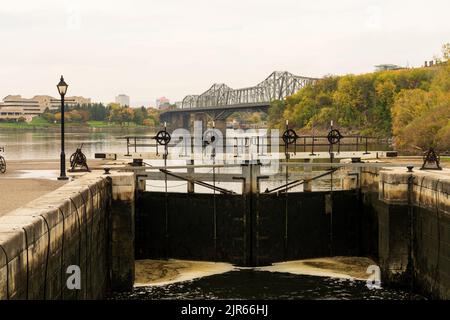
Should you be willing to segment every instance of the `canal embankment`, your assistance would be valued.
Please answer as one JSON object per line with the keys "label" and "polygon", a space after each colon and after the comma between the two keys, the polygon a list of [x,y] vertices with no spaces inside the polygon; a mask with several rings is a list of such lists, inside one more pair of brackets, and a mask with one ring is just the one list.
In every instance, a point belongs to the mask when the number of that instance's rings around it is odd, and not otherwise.
{"label": "canal embankment", "polygon": [[[125,241],[134,238],[134,175],[130,173],[115,173],[107,176],[98,171],[84,175],[65,185],[34,200],[15,210],[6,213],[0,217],[0,299],[96,299],[103,298],[112,290],[129,289],[134,278],[134,254],[133,241]],[[68,284],[72,281],[73,286]]]}
{"label": "canal embankment", "polygon": [[367,167],[362,170],[361,181],[365,215],[369,217],[372,223],[366,226],[366,241],[372,244],[370,253],[377,255],[382,273],[383,281],[391,285],[403,286],[427,295],[433,298],[450,299],[450,170],[423,170],[415,169],[411,172],[402,168],[373,168]]}
{"label": "canal embankment", "polygon": [[[348,190],[343,190],[281,194],[245,193],[241,195],[150,192],[136,189],[137,181],[134,173],[96,171],[79,177],[54,191],[47,193],[25,205],[0,217],[0,299],[86,299],[103,298],[113,291],[132,291],[134,282],[147,274],[149,280],[160,277],[165,281],[180,281],[183,269],[195,277],[199,267],[193,264],[173,266],[153,260],[160,259],[210,260],[213,264],[227,262],[237,266],[266,267],[273,264],[272,271],[295,273],[313,272],[310,267],[320,267],[325,274],[348,274],[354,264],[345,260],[356,256],[369,258],[380,266],[383,286],[397,286],[435,298],[449,299],[449,244],[450,228],[449,213],[450,169],[438,171],[398,168],[376,167],[368,165],[361,168],[355,182],[348,183]],[[68,271],[69,266],[80,266],[82,285],[80,291],[67,288]],[[135,275],[135,261],[137,259],[154,259],[149,263]],[[352,272],[355,278],[363,277],[364,267]],[[285,262],[299,259],[309,259],[302,262]]]}

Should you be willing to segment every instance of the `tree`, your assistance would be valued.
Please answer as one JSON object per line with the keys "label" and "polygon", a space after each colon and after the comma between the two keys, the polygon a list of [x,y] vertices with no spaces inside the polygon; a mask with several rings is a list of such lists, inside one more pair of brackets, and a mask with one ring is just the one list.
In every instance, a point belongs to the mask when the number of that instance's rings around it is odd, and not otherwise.
{"label": "tree", "polygon": [[94,104],[88,105],[86,109],[89,113],[89,118],[92,120],[99,121],[103,121],[107,120],[108,115],[108,111],[106,107],[102,104],[100,103],[96,103]]}
{"label": "tree", "polygon": [[53,123],[55,120],[55,115],[54,113],[46,112],[42,114],[41,117],[47,121],[51,123]]}
{"label": "tree", "polygon": [[120,110],[121,117],[123,122],[124,122],[128,123],[133,121],[134,115],[134,111],[133,109],[129,107],[125,107]]}
{"label": "tree", "polygon": [[148,118],[143,120],[143,124],[144,126],[155,127],[156,125],[155,120],[151,118]]}
{"label": "tree", "polygon": [[144,119],[147,118],[148,114],[148,113],[147,109],[143,106],[141,106],[141,111]]}
{"label": "tree", "polygon": [[116,122],[122,124],[123,122],[123,114],[122,114],[120,109],[116,108],[112,108],[109,110],[109,114],[108,119],[110,122]]}
{"label": "tree", "polygon": [[72,110],[72,111],[66,113],[64,118],[68,120],[68,122],[82,122],[83,119],[81,113],[80,115],[80,111],[76,110]]}
{"label": "tree", "polygon": [[268,111],[268,120],[269,124],[273,127],[278,127],[281,119],[283,118],[283,114],[286,107],[284,101],[276,100],[272,102],[271,103],[271,104]]}
{"label": "tree", "polygon": [[[138,109],[134,109],[134,116],[133,120],[136,124],[141,125],[143,124],[144,116],[144,114],[141,108],[136,108]],[[144,109],[145,111],[145,108]]]}

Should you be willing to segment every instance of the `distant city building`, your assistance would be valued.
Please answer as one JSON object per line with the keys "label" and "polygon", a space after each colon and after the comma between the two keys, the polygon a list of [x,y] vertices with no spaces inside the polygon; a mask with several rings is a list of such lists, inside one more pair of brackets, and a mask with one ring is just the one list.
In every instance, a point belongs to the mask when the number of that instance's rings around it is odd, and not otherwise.
{"label": "distant city building", "polygon": [[165,97],[162,97],[156,100],[156,108],[161,109],[159,110],[164,110],[169,108],[170,106],[170,101],[169,99]]}
{"label": "distant city building", "polygon": [[120,95],[116,96],[115,101],[117,103],[121,106],[130,106],[130,97],[128,95],[122,94],[118,94]]}
{"label": "distant city building", "polygon": [[403,69],[402,67],[397,65],[391,64],[383,64],[379,65],[375,65],[376,71],[380,71],[395,70]]}
{"label": "distant city building", "polygon": [[[22,117],[27,120],[31,120],[35,116],[42,114],[47,108],[50,110],[59,110],[61,106],[61,100],[53,97],[45,95],[37,95],[30,99],[22,98],[21,95],[8,95],[3,99],[3,103],[0,103],[0,119],[10,119],[15,120]],[[78,105],[89,104],[91,103],[91,99],[77,96],[65,97],[65,106],[70,107]]]}

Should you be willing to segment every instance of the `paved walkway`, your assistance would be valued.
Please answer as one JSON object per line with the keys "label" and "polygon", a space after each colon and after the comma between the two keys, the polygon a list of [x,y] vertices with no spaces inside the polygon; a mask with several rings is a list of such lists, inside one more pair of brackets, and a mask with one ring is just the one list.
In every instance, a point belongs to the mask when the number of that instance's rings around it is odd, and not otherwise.
{"label": "paved walkway", "polygon": [[[7,172],[4,174],[0,174],[0,216],[8,212],[18,208],[35,199],[64,185],[68,181],[61,181],[55,180],[59,173],[59,160],[27,160],[17,161],[7,161]],[[101,161],[91,160],[87,163],[93,167],[98,167]]]}

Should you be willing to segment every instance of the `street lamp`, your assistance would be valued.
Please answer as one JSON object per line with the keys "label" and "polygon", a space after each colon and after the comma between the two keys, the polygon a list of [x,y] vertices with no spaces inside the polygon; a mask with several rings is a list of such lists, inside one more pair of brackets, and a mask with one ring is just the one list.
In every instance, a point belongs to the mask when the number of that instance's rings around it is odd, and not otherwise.
{"label": "street lamp", "polygon": [[61,97],[61,144],[60,165],[60,176],[56,179],[61,180],[67,180],[68,178],[66,175],[65,162],[64,141],[64,97],[67,91],[68,86],[65,82],[63,77],[62,75],[60,81],[57,85],[57,88]]}

